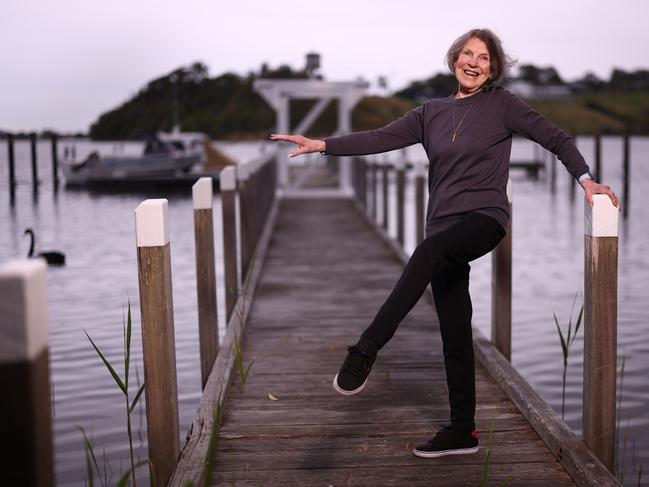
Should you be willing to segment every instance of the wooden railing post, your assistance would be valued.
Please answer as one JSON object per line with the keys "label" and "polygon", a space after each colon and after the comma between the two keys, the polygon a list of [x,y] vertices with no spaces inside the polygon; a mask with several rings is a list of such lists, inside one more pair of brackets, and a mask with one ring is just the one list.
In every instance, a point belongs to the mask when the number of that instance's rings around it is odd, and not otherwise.
{"label": "wooden railing post", "polygon": [[249,219],[250,219],[247,194],[248,190],[249,168],[248,164],[240,164],[237,169],[239,206],[240,256],[240,268],[241,282],[244,283],[246,277],[250,256],[248,255],[249,241],[252,237],[249,233]]}
{"label": "wooden railing post", "polygon": [[384,161],[382,167],[382,186],[383,208],[383,227],[387,232],[389,224],[389,200],[388,196],[389,190],[389,173],[390,165],[388,161]]}
{"label": "wooden railing post", "polygon": [[47,487],[54,486],[51,401],[49,372],[48,331],[48,306],[46,274],[46,265],[43,259],[13,260],[0,267],[0,373],[0,389],[4,391],[0,406],[0,414],[5,445],[2,461],[3,465],[2,480],[3,485]]}
{"label": "wooden railing post", "polygon": [[512,222],[513,218],[512,189],[511,179],[507,184],[507,194],[509,202],[510,217],[506,235],[492,252],[492,342],[507,360],[511,361],[511,333],[512,311]]}
{"label": "wooden railing post", "polygon": [[194,224],[198,315],[201,373],[202,385],[204,389],[219,348],[215,263],[213,217],[213,190],[211,177],[202,177],[193,185],[192,190],[194,213]]}
{"label": "wooden railing post", "polygon": [[630,146],[629,135],[626,131],[623,136],[623,201],[622,205],[623,209],[623,217],[628,217],[629,211],[629,183],[630,161]]}
{"label": "wooden railing post", "polygon": [[15,163],[14,140],[14,135],[9,133],[6,140],[7,144],[9,172],[8,171],[9,179],[9,185],[10,197],[12,201],[14,199],[16,182],[15,177]]}
{"label": "wooden railing post", "polygon": [[220,174],[220,189],[222,212],[223,254],[224,264],[225,301],[226,307],[226,322],[227,324],[234,309],[238,294],[239,283],[237,278],[236,219],[236,172],[234,166],[229,166],[222,170]]}
{"label": "wooden railing post", "polygon": [[396,182],[396,220],[397,240],[402,247],[403,247],[405,239],[404,231],[405,223],[405,172],[406,160],[400,159],[396,166],[395,164]]}
{"label": "wooden railing post", "polygon": [[370,164],[370,173],[371,207],[371,215],[372,221],[376,222],[378,214],[377,201],[377,179],[378,169],[377,164],[375,159],[373,158]]}
{"label": "wooden railing post", "polygon": [[166,199],[148,199],[138,205],[135,212],[143,355],[150,472],[152,480],[151,485],[165,487],[175,467],[179,452],[179,424],[172,291],[170,246],[168,227],[168,204]]}
{"label": "wooden railing post", "polygon": [[594,195],[594,207],[585,204],[585,253],[584,298],[584,373],[583,396],[583,435],[585,443],[610,471],[614,473],[615,462],[617,347],[617,274],[618,252],[618,211],[607,195]]}
{"label": "wooden railing post", "polygon": [[426,202],[424,201],[425,193],[426,175],[424,170],[424,164],[420,163],[416,163],[415,184],[415,211],[416,223],[415,227],[416,231],[416,244],[418,244],[424,240],[425,236],[425,214]]}

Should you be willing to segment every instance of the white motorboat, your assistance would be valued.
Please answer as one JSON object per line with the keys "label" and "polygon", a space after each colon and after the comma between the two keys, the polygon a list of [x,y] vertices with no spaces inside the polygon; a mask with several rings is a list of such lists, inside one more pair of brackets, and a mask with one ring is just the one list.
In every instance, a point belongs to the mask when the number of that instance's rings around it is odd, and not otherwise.
{"label": "white motorboat", "polygon": [[118,182],[131,182],[155,180],[161,178],[169,179],[176,175],[183,175],[201,160],[203,151],[200,144],[187,145],[184,141],[168,137],[150,137],[147,141],[142,155],[138,157],[130,156],[102,156],[95,152],[91,153],[87,158],[79,162],[72,160],[64,160],[61,165],[66,182],[66,186],[80,186]]}

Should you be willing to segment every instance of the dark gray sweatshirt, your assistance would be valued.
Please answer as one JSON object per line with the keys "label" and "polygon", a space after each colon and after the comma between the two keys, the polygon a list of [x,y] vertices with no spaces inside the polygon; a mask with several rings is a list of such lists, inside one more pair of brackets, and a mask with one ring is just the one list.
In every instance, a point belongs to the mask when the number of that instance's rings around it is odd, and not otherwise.
{"label": "dark gray sweatshirt", "polygon": [[[499,87],[486,87],[475,95],[456,100],[453,96],[447,98],[431,100],[410,111],[401,118],[379,129],[326,138],[326,154],[339,156],[364,155],[390,151],[419,143],[423,145],[429,160],[428,182],[429,194],[426,221],[426,235],[430,236],[448,227],[470,212],[476,211],[494,217],[506,230],[509,217],[509,206],[506,191],[513,134],[519,134],[540,144],[558,157],[573,177],[578,178],[590,170],[573,141],[567,134],[510,92]],[[457,136],[452,142],[454,130]]]}

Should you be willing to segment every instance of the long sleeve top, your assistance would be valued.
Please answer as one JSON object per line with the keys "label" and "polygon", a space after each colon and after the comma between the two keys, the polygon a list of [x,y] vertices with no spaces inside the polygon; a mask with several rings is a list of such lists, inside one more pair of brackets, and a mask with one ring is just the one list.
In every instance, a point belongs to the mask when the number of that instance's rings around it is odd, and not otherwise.
{"label": "long sleeve top", "polygon": [[571,137],[510,92],[499,87],[486,87],[475,95],[459,99],[452,97],[431,100],[411,110],[402,117],[379,129],[326,138],[326,154],[341,156],[374,154],[394,150],[419,143],[423,145],[429,161],[428,180],[429,195],[426,220],[426,235],[430,236],[457,222],[468,213],[476,211],[495,218],[506,230],[509,218],[509,204],[506,192],[513,134],[519,134],[540,144],[558,157],[572,176],[577,179],[589,171],[587,164],[575,145]]}

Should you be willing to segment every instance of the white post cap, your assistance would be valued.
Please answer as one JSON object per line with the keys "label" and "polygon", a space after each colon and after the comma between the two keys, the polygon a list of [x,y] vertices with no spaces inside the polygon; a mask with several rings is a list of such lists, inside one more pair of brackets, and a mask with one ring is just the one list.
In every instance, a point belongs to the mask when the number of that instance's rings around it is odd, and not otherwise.
{"label": "white post cap", "polygon": [[602,194],[596,194],[593,196],[594,202],[592,209],[585,198],[585,216],[584,220],[585,228],[585,235],[596,237],[617,237],[619,233],[618,228],[619,212],[618,208],[614,206],[608,195]]}
{"label": "white post cap", "polygon": [[194,209],[211,209],[213,197],[212,178],[210,177],[201,177],[192,187],[192,193]]}
{"label": "white post cap", "polygon": [[149,247],[166,245],[169,241],[168,216],[168,201],[165,199],[147,199],[138,205],[135,211],[136,229],[136,238],[138,247]]}
{"label": "white post cap", "polygon": [[28,361],[34,359],[40,352],[48,347],[49,330],[48,321],[48,299],[46,275],[47,267],[43,258],[35,259],[18,259],[10,261],[0,267],[0,340],[0,363],[10,363]]}
{"label": "white post cap", "polygon": [[221,171],[219,175],[220,183],[220,191],[232,191],[236,189],[236,171],[235,166],[227,166]]}

